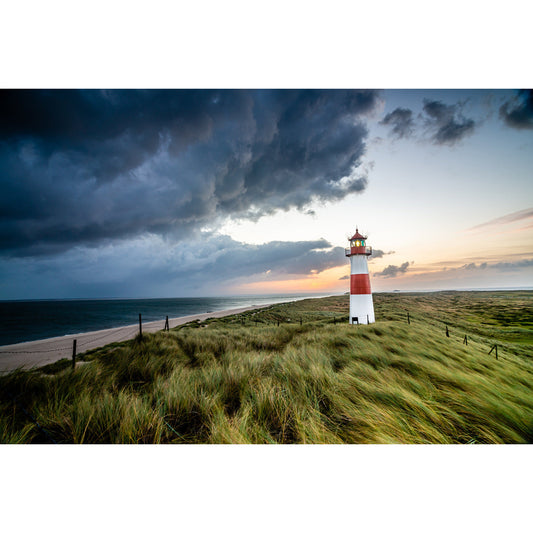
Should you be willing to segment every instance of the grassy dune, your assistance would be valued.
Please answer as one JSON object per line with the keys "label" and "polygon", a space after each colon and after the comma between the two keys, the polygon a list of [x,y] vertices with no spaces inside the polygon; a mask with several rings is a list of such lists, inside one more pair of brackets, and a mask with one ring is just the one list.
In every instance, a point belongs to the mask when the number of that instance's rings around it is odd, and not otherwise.
{"label": "grassy dune", "polygon": [[[144,335],[142,339],[114,344],[85,354],[73,372],[66,360],[33,372],[16,372],[0,378],[0,441],[6,443],[44,442],[77,443],[533,443],[533,292],[375,294],[376,325],[348,326],[348,296],[340,296],[275,305],[265,310],[184,325],[168,332]],[[498,359],[487,353],[493,344],[498,343]],[[407,310],[412,324],[406,323]],[[450,336],[444,335],[447,324]]]}

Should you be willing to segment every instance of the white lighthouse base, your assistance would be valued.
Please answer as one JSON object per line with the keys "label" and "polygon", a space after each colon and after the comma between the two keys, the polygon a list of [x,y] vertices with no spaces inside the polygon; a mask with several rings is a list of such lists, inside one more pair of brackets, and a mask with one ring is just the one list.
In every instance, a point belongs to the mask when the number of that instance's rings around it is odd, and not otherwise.
{"label": "white lighthouse base", "polygon": [[349,324],[369,324],[375,322],[374,309],[373,305],[372,294],[359,294],[355,295],[350,295],[350,307]]}

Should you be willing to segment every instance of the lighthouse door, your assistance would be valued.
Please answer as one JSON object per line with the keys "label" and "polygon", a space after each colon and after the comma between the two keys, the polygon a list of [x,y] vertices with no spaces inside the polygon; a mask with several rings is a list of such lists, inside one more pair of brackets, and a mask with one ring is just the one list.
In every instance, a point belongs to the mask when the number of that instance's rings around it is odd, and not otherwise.
{"label": "lighthouse door", "polygon": [[358,317],[352,317],[352,324],[359,324],[358,319]]}

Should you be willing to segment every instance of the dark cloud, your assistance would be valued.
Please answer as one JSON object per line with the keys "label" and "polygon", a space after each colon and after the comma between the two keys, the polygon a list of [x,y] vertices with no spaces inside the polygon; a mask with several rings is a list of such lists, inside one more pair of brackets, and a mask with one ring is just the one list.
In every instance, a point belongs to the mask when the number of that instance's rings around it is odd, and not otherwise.
{"label": "dark cloud", "polygon": [[518,129],[533,129],[533,90],[530,89],[526,90],[519,90],[516,98],[504,103],[500,108],[500,116],[508,126]]}
{"label": "dark cloud", "polygon": [[[435,144],[446,145],[453,145],[475,131],[477,124],[474,120],[462,116],[462,103],[446,104],[440,101],[424,99],[423,114],[419,116],[426,128],[426,132],[420,134],[423,139],[428,133],[430,138]],[[398,107],[384,117],[380,124],[391,128],[390,135],[398,139],[412,137],[421,124],[416,125],[413,110],[406,108]]]}
{"label": "dark cloud", "polygon": [[[282,241],[273,241],[259,245],[248,244],[236,241],[227,236],[213,235],[205,240],[204,244],[196,251],[190,250],[187,262],[183,262],[179,269],[179,275],[194,277],[203,280],[212,275],[216,275],[217,280],[231,279],[250,276],[268,272],[271,278],[288,275],[308,275],[312,273],[318,273],[330,268],[346,264],[343,248],[333,247],[325,240],[288,242]],[[188,260],[195,256],[196,260],[188,265]],[[199,247],[196,242],[192,247]]]}
{"label": "dark cloud", "polygon": [[374,276],[381,276],[390,278],[391,277],[395,277],[400,274],[404,274],[406,271],[410,263],[405,261],[401,266],[389,265],[380,272],[375,273]]}
{"label": "dark cloud", "polygon": [[31,258],[10,258],[0,262],[0,293],[5,298],[94,297],[117,296],[172,296],[198,294],[210,295],[219,293],[229,284],[290,279],[314,274],[333,267],[347,264],[342,248],[333,246],[323,239],[312,241],[284,242],[274,241],[259,245],[252,245],[236,241],[227,236],[203,233],[201,239],[195,240],[186,239],[178,244],[169,245],[161,237],[139,238],[102,246],[96,250],[84,246],[38,260]]}
{"label": "dark cloud", "polygon": [[337,279],[342,280],[349,280],[351,276],[350,275],[347,275],[343,276]]}
{"label": "dark cloud", "polygon": [[392,127],[391,134],[398,139],[403,138],[407,138],[412,135],[414,127],[413,113],[410,109],[402,108],[397,108],[390,113],[388,113],[380,123],[380,124]]}
{"label": "dark cloud", "polygon": [[0,251],[9,255],[33,255],[58,253],[78,245],[97,246],[120,239],[149,234],[165,236],[173,241],[185,238],[229,216],[257,218],[280,209],[305,208],[311,200],[335,200],[366,188],[366,173],[359,168],[365,149],[367,131],[362,121],[364,115],[372,111],[379,97],[377,91],[265,90],[62,91],[4,90],[0,92]]}
{"label": "dark cloud", "polygon": [[441,144],[452,145],[463,139],[466,136],[474,132],[476,125],[474,119],[465,118],[462,114],[460,104],[447,105],[439,101],[432,101],[425,99],[423,109],[426,115],[426,125],[429,129],[432,135],[432,139],[435,144]]}

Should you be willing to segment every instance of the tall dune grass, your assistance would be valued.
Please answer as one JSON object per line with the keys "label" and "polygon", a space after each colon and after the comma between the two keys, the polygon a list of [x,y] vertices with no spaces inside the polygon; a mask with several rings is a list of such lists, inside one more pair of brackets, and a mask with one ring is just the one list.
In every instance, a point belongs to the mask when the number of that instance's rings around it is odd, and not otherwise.
{"label": "tall dune grass", "polygon": [[[365,326],[347,325],[347,296],[280,304],[263,311],[191,324],[89,352],[73,372],[67,362],[32,372],[16,372],[0,378],[0,441],[8,443],[37,442],[88,443],[533,443],[533,366],[525,343],[506,339],[498,360],[487,353],[495,337],[490,327],[468,319],[455,320],[449,339],[443,329],[455,307],[441,295],[403,296],[376,295],[376,324]],[[405,323],[405,307],[409,307],[412,323]],[[462,341],[466,330],[469,334],[468,347]],[[505,324],[495,323],[493,328],[506,328]]]}

